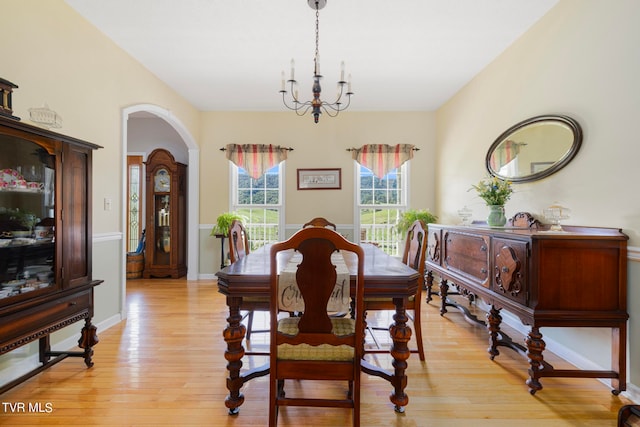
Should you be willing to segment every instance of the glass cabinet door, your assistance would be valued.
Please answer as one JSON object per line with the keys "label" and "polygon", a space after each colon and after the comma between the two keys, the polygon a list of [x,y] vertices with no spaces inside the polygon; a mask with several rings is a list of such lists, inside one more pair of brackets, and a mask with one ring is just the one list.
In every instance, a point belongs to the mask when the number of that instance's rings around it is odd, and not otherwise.
{"label": "glass cabinet door", "polygon": [[55,286],[55,211],[56,165],[53,142],[41,144],[12,135],[0,134],[0,305],[7,304],[52,290]]}
{"label": "glass cabinet door", "polygon": [[156,239],[155,264],[160,265],[170,265],[171,243],[170,210],[170,194],[155,194],[155,223],[156,231],[155,235]]}

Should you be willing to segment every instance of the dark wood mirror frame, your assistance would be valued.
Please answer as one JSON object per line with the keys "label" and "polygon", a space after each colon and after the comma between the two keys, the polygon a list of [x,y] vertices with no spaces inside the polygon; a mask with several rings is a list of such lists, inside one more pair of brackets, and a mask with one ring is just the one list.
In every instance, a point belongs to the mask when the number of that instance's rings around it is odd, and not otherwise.
{"label": "dark wood mirror frame", "polygon": [[[577,121],[568,116],[558,115],[542,115],[527,119],[516,124],[505,131],[495,140],[488,150],[485,161],[488,172],[499,179],[508,180],[515,183],[529,182],[538,180],[546,177],[556,172],[561,169],[573,159],[581,147],[583,136],[581,128]],[[540,126],[546,124],[554,126],[560,125],[564,126],[571,131],[573,138],[568,149],[558,158],[554,159],[541,158],[539,162],[531,162],[531,173],[514,176],[508,176],[502,174],[492,166],[494,162],[494,156],[498,149],[504,143],[513,135],[530,126]],[[539,170],[533,170],[535,165],[541,164],[546,166]],[[529,145],[526,141],[518,145]]]}

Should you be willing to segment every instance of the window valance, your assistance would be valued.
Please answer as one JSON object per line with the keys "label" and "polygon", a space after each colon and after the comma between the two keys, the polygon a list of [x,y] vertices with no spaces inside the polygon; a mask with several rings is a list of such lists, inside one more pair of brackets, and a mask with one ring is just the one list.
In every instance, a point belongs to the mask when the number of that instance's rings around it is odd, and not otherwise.
{"label": "window valance", "polygon": [[413,158],[414,150],[416,150],[415,146],[410,144],[399,144],[395,145],[381,144],[368,144],[358,148],[351,149],[353,159],[363,166],[373,171],[374,175],[379,178],[383,178],[388,172],[399,167],[405,162]]}
{"label": "window valance", "polygon": [[283,161],[287,159],[287,154],[292,148],[262,144],[229,144],[223,149],[226,153],[226,158],[239,167],[244,168],[252,178],[257,179],[263,175],[267,170]]}

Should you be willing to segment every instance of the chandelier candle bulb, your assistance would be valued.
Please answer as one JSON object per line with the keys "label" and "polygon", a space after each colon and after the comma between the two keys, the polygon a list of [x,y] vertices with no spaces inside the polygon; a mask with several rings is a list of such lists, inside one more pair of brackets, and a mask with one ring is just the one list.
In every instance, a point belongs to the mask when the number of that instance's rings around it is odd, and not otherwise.
{"label": "chandelier candle bulb", "polygon": [[295,70],[295,64],[294,59],[291,59],[291,71],[290,76],[291,76],[290,80],[292,81],[294,80]]}
{"label": "chandelier candle bulb", "polygon": [[345,63],[343,60],[341,63],[341,68],[340,81],[342,82],[344,81],[345,67]]}
{"label": "chandelier candle bulb", "polygon": [[284,71],[282,71],[281,76],[281,91],[284,92],[285,90],[285,75]]}
{"label": "chandelier candle bulb", "polygon": [[348,88],[347,92],[348,94],[352,93],[352,78],[350,73],[348,76]]}

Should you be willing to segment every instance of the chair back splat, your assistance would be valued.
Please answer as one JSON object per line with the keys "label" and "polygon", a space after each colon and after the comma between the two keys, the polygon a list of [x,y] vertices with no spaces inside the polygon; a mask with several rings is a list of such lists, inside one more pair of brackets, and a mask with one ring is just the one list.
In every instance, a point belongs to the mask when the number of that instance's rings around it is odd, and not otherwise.
{"label": "chair back splat", "polygon": [[[271,248],[271,300],[270,389],[269,426],[276,427],[280,406],[300,406],[352,408],[352,426],[360,426],[360,361],[363,355],[364,329],[363,303],[364,289],[364,252],[362,248],[348,241],[336,232],[327,228],[315,226],[301,229],[287,241],[274,244]],[[317,386],[304,380],[344,381],[345,385],[344,394],[329,397],[323,392],[321,396],[313,396]],[[301,299],[301,315],[296,317],[279,316],[280,312],[290,306],[292,299]],[[336,306],[342,303],[353,306],[353,315],[342,317],[330,316]],[[343,257],[344,252],[352,252],[357,260],[357,272],[350,270]],[[288,391],[285,397],[285,380],[302,380],[299,389],[307,389],[298,394],[298,387]],[[350,280],[353,274],[356,281]]]}
{"label": "chair back splat", "polygon": [[230,260],[233,263],[249,254],[250,252],[247,232],[242,223],[238,220],[234,220],[231,224],[228,235]]}
{"label": "chair back splat", "polygon": [[311,220],[305,224],[304,223],[303,228],[312,227],[324,227],[333,229],[335,232],[337,228],[335,224],[322,217],[316,217]]}

